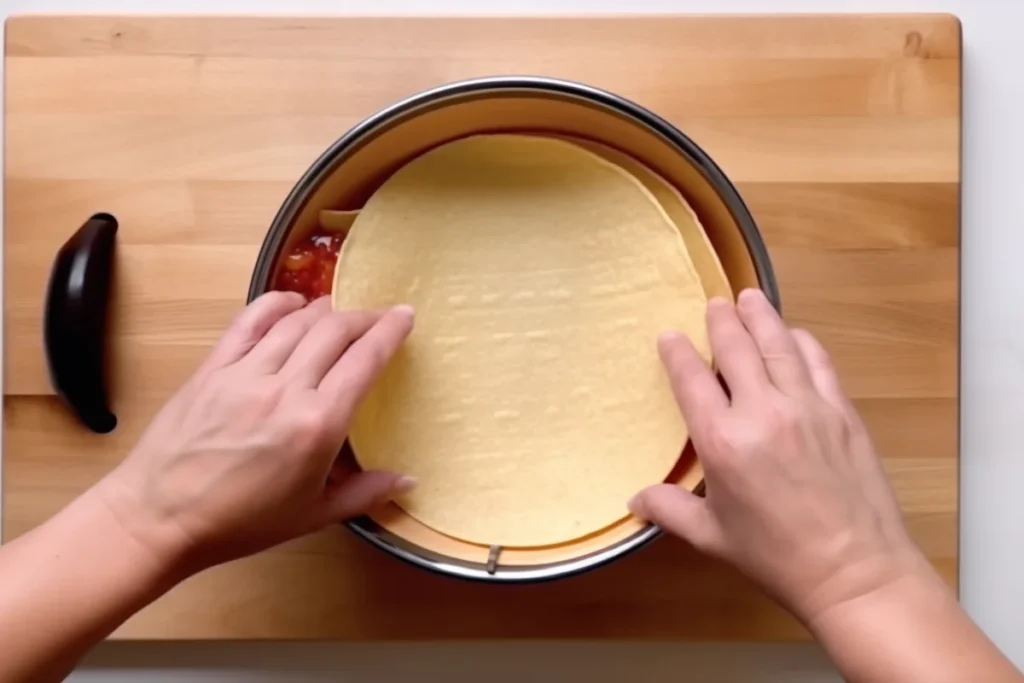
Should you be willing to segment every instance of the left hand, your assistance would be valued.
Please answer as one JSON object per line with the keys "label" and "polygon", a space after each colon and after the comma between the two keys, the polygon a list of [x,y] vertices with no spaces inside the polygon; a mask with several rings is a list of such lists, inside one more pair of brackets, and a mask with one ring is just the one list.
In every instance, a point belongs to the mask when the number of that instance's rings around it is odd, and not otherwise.
{"label": "left hand", "polygon": [[413,328],[412,309],[402,306],[383,312],[332,312],[326,298],[307,304],[298,293],[271,292],[254,301],[240,314],[193,377],[163,407],[126,460],[96,488],[128,532],[144,543],[162,562],[185,563],[190,572],[253,553],[360,513],[414,484],[411,480],[389,472],[343,472],[334,464],[357,404]]}

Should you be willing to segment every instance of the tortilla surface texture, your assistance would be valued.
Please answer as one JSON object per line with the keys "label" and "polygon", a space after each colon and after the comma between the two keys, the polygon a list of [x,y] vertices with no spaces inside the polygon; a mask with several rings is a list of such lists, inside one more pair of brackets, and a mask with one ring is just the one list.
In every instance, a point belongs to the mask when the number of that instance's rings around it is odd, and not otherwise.
{"label": "tortilla surface texture", "polygon": [[399,169],[366,202],[341,249],[332,292],[335,309],[376,308],[405,302],[416,308],[416,326],[404,346],[368,394],[351,424],[350,443],[363,469],[387,469],[417,478],[419,486],[396,501],[406,512],[437,531],[471,543],[517,547],[551,546],[594,533],[628,516],[626,501],[642,487],[665,480],[689,437],[655,347],[658,334],[671,328],[686,333],[710,363],[705,317],[707,298],[678,230],[645,186],[624,170],[569,142],[527,135],[480,135],[457,140],[430,150]]}

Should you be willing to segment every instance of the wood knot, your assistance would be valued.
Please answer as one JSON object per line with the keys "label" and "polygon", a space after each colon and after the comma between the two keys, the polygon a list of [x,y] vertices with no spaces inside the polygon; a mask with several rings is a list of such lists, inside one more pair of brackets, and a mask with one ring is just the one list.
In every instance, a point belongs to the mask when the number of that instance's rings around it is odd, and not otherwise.
{"label": "wood knot", "polygon": [[906,36],[903,51],[904,56],[909,57],[924,57],[924,42],[923,37],[919,31],[911,31]]}

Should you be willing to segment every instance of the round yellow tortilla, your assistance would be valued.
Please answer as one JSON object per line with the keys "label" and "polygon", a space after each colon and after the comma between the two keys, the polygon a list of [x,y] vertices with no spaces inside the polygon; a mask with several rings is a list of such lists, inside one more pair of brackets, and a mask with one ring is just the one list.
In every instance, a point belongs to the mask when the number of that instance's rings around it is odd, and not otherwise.
{"label": "round yellow tortilla", "polygon": [[620,151],[594,141],[572,138],[567,138],[577,145],[592,152],[618,166],[641,182],[651,193],[664,210],[671,221],[678,230],[708,298],[719,296],[730,300],[734,298],[732,288],[719,258],[696,213],[679,190],[634,158]]}
{"label": "round yellow tortilla", "polygon": [[706,297],[678,231],[647,189],[625,171],[568,142],[533,136],[495,135],[464,138],[431,150],[395,172],[364,205],[341,250],[333,291],[334,308],[370,308],[408,302],[418,311],[415,328],[402,350],[370,391],[351,424],[350,440],[357,459],[365,469],[388,469],[415,477],[420,485],[397,502],[411,515],[441,533],[474,543],[517,547],[553,545],[593,533],[627,516],[626,501],[642,487],[665,480],[688,437],[656,351],[656,337],[666,328],[685,331],[710,361],[705,322]]}

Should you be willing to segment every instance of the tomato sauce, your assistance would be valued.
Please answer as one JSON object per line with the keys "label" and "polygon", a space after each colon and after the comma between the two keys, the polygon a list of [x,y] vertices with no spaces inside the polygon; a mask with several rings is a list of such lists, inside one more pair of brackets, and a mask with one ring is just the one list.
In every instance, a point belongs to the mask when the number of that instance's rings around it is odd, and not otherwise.
{"label": "tomato sauce", "polygon": [[295,245],[290,252],[284,254],[274,285],[275,290],[300,292],[310,301],[331,293],[337,259],[344,237],[343,233],[317,230]]}

